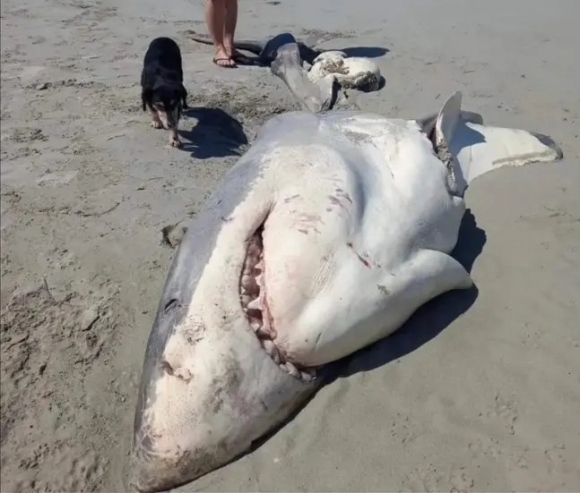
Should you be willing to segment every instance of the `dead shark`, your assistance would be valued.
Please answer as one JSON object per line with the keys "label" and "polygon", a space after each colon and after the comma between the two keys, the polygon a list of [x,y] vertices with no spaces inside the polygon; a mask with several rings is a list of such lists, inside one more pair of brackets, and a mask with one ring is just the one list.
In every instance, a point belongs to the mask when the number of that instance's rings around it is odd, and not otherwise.
{"label": "dead shark", "polygon": [[164,491],[189,482],[225,464],[249,450],[254,443],[289,417],[323,383],[324,367],[395,332],[424,303],[448,290],[471,288],[473,281],[465,268],[449,255],[456,243],[465,208],[464,191],[479,176],[499,168],[560,159],[563,151],[548,137],[523,130],[485,125],[481,116],[461,110],[461,93],[452,94],[436,114],[418,119],[398,119],[359,110],[333,110],[335,86],[326,77],[321,85],[312,84],[301,71],[300,47],[292,41],[278,48],[271,70],[283,80],[304,109],[275,116],[264,124],[250,148],[227,173],[202,210],[194,219],[173,259],[147,345],[135,417],[129,480],[132,491],[151,492]]}

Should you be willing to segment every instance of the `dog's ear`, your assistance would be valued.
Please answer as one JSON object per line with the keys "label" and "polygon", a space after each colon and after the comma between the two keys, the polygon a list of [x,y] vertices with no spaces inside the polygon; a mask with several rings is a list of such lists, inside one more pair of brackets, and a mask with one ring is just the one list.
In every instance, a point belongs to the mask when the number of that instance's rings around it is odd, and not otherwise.
{"label": "dog's ear", "polygon": [[148,88],[147,89],[143,89],[141,94],[142,104],[142,110],[146,112],[147,106],[147,105],[151,106],[152,89]]}

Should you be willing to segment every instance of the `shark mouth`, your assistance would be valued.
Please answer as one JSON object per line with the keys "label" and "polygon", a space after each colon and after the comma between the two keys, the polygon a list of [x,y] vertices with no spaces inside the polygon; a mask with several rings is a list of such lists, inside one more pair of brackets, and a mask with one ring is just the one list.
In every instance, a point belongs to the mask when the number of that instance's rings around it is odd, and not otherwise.
{"label": "shark mouth", "polygon": [[307,382],[315,379],[315,370],[302,367],[295,363],[288,361],[284,352],[276,344],[277,331],[267,302],[265,279],[266,266],[264,257],[263,238],[263,225],[261,225],[252,236],[249,241],[240,281],[240,303],[250,326],[257,337],[262,347],[270,357],[280,368],[299,380]]}

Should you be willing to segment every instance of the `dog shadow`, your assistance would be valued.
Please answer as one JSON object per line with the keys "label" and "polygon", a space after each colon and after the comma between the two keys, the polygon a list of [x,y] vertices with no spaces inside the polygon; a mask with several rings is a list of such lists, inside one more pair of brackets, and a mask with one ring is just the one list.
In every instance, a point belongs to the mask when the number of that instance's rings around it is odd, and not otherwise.
{"label": "dog shadow", "polygon": [[[419,308],[403,326],[391,335],[349,356],[329,365],[324,371],[327,384],[339,378],[347,377],[360,372],[366,372],[381,367],[414,351],[435,338],[455,320],[469,309],[477,299],[478,293],[478,288],[474,286],[470,289],[449,291],[437,297]],[[457,245],[451,254],[470,273],[476,259],[482,251],[486,241],[485,231],[478,227],[472,212],[468,208],[461,223]]]}
{"label": "dog shadow", "polygon": [[242,154],[244,146],[248,144],[248,139],[240,122],[221,109],[217,108],[197,107],[185,109],[184,113],[187,118],[197,120],[189,130],[180,130],[180,135],[184,139],[182,149],[191,153],[192,157],[199,159],[204,159],[216,157],[238,156]]}

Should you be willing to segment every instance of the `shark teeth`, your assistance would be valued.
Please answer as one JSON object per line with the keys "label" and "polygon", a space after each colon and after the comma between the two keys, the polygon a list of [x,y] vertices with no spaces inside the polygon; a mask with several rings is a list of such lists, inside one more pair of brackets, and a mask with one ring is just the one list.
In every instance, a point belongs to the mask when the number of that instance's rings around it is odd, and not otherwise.
{"label": "shark teeth", "polygon": [[260,310],[262,309],[262,305],[259,298],[255,298],[247,304],[247,309],[250,310]]}
{"label": "shark teeth", "polygon": [[265,282],[265,267],[261,228],[249,240],[246,257],[240,279],[240,303],[250,325],[259,340],[262,347],[275,364],[293,377],[306,382],[312,380],[316,374],[311,370],[297,367],[297,365],[285,360],[285,355],[281,353],[274,341],[277,335],[276,331],[272,324],[265,295],[266,291]]}

